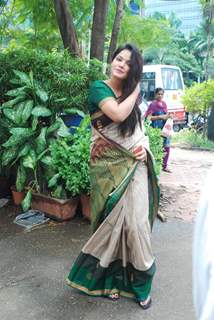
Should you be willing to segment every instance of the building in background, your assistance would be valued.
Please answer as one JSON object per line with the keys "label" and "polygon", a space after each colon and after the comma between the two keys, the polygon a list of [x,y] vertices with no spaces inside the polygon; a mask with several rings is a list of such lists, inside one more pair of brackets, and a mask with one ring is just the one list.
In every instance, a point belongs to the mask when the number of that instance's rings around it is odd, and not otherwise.
{"label": "building in background", "polygon": [[164,15],[168,18],[173,12],[181,22],[180,30],[186,35],[189,35],[190,32],[195,31],[202,21],[202,9],[199,0],[144,0],[145,7],[144,8],[144,15],[147,17],[153,15],[156,11]]}

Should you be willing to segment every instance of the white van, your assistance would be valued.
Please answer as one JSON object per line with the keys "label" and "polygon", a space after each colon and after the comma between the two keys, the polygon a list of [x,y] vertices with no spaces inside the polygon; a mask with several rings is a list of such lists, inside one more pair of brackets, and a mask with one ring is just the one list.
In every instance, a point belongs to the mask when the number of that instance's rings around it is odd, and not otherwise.
{"label": "white van", "polygon": [[174,114],[173,118],[175,126],[182,127],[186,124],[187,120],[184,106],[181,100],[184,93],[184,84],[182,74],[180,68],[176,66],[168,65],[162,65],[145,65],[143,68],[142,81],[141,81],[143,97],[150,103],[155,97],[154,93],[156,88],[160,87],[164,89],[164,101],[167,103],[168,111]]}

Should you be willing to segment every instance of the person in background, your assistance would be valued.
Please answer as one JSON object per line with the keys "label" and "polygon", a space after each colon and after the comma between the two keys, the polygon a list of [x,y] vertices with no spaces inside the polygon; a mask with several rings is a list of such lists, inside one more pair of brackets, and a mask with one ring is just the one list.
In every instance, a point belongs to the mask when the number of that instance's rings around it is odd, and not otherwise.
{"label": "person in background", "polygon": [[152,284],[152,280],[156,270],[155,261],[151,245],[151,230],[153,222],[158,210],[159,190],[147,139],[145,135],[140,112],[138,105],[140,89],[140,82],[142,71],[142,57],[139,51],[132,45],[126,44],[115,51],[111,65],[111,74],[109,79],[104,81],[97,80],[91,85],[89,93],[89,108],[92,124],[92,138],[90,168],[91,184],[91,214],[93,234],[83,248],[77,259],[74,263],[67,279],[67,283],[73,287],[93,296],[104,296],[117,301],[120,296],[133,297],[142,309],[148,309],[151,305],[151,298],[150,293]]}
{"label": "person in background", "polygon": [[[157,128],[161,129],[163,128],[165,124],[167,119],[171,117],[171,116],[168,112],[166,103],[163,101],[164,91],[162,88],[156,88],[155,91],[155,99],[149,106],[145,114],[145,118],[149,117],[151,121],[151,125],[153,128]],[[164,154],[162,167],[163,171],[170,173],[171,171],[168,167],[168,162],[170,151],[170,138],[168,137],[163,137],[163,148]]]}
{"label": "person in background", "polygon": [[197,320],[214,320],[214,163],[209,172],[201,195],[194,233],[193,252],[193,292],[194,302]]}

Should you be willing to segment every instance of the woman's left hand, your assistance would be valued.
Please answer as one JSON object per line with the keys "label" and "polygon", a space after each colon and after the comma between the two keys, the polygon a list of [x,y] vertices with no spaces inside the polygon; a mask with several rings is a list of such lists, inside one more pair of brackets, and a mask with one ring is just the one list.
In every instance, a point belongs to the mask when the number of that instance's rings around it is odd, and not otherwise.
{"label": "woman's left hand", "polygon": [[147,159],[147,153],[145,148],[141,146],[137,146],[133,148],[132,151],[134,153],[136,160],[146,161]]}

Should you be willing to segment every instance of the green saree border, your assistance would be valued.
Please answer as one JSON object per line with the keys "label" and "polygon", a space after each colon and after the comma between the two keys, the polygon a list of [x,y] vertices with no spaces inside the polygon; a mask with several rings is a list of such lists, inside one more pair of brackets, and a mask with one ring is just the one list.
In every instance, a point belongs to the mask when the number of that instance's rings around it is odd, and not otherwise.
{"label": "green saree border", "polygon": [[85,287],[77,284],[76,283],[71,281],[67,278],[66,279],[66,284],[73,288],[83,292],[88,295],[91,296],[99,297],[100,296],[107,296],[112,294],[119,293],[120,295],[121,296],[129,298],[134,298],[135,296],[134,294],[128,293],[124,291],[121,291],[117,289],[111,289],[113,290],[108,289],[102,290],[96,290],[92,291],[88,290],[89,289]]}
{"label": "green saree border", "polygon": [[92,255],[87,253],[81,252],[77,259],[73,265],[69,275],[68,276],[66,282],[72,287],[92,296],[104,296],[115,293],[129,297],[135,297],[136,299],[143,300],[147,298],[150,293],[152,281],[156,270],[155,260],[147,270],[139,270],[134,267],[131,262],[127,262],[127,266],[123,266],[121,259],[117,259],[111,262],[108,266],[104,267],[100,266],[100,260]]}

